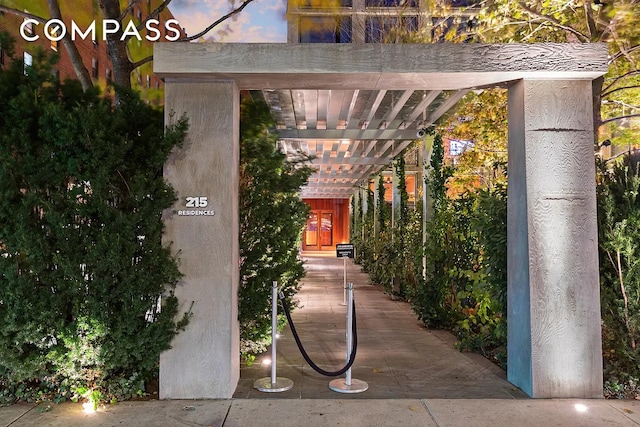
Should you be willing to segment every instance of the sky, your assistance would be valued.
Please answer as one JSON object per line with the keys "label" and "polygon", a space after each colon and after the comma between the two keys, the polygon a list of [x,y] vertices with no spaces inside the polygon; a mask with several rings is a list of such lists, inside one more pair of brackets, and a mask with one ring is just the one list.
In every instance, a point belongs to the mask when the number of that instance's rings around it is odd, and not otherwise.
{"label": "sky", "polygon": [[[228,42],[280,42],[285,43],[287,38],[285,14],[286,10],[286,0],[255,0],[233,18],[226,21],[208,33],[204,38],[209,41]],[[173,0],[170,4],[169,8],[182,27],[186,29],[188,35],[196,34],[221,17],[231,11],[233,7],[231,1],[227,0]],[[236,7],[241,4],[240,0],[235,0]]]}

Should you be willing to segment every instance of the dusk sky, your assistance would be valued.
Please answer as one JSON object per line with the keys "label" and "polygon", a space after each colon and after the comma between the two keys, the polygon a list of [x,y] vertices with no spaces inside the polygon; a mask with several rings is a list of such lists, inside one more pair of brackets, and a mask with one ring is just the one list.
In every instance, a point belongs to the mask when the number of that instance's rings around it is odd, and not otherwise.
{"label": "dusk sky", "polygon": [[[204,37],[210,41],[229,42],[286,42],[286,22],[285,18],[286,6],[286,0],[255,0],[236,16],[234,20],[229,20],[215,28]],[[173,0],[169,8],[179,22],[182,27],[186,29],[188,35],[196,34],[233,9],[230,1],[220,0]],[[242,3],[237,1],[236,6]]]}

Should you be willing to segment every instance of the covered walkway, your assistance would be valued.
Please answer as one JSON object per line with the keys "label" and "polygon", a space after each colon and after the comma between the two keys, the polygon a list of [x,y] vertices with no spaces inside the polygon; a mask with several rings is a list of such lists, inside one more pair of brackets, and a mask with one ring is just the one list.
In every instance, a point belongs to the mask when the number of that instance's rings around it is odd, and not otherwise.
{"label": "covered walkway", "polygon": [[[370,388],[364,393],[348,395],[352,398],[381,399],[422,398],[476,399],[481,398],[504,399],[523,398],[527,396],[506,380],[506,373],[479,354],[461,353],[453,347],[455,339],[449,332],[425,329],[406,302],[394,301],[377,286],[370,285],[368,276],[360,271],[360,267],[347,260],[347,280],[354,283],[358,331],[358,354],[352,369],[353,378],[366,381]],[[314,362],[326,370],[337,370],[345,364],[345,347],[346,308],[343,304],[343,259],[337,259],[334,254],[304,253],[307,274],[296,298],[299,304],[293,315],[295,326],[308,353]],[[240,380],[233,398],[263,398],[318,399],[345,398],[344,394],[337,393],[327,388],[331,378],[317,374],[304,360],[297,348],[290,330],[287,326],[277,344],[278,377],[285,377],[294,381],[293,389],[280,393],[265,393],[252,388],[256,379],[270,376],[270,367],[261,363],[264,358],[270,359],[270,352],[263,355],[250,366],[242,366]]]}

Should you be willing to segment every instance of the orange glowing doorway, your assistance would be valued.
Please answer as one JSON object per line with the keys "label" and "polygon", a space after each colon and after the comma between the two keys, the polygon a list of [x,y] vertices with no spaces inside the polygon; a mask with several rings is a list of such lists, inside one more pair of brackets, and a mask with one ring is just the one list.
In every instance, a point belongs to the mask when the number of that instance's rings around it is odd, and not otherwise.
{"label": "orange glowing doorway", "polygon": [[304,240],[303,244],[305,250],[325,250],[334,246],[334,238],[333,234],[335,213],[332,211],[321,211],[315,210],[310,212],[307,221],[304,234]]}

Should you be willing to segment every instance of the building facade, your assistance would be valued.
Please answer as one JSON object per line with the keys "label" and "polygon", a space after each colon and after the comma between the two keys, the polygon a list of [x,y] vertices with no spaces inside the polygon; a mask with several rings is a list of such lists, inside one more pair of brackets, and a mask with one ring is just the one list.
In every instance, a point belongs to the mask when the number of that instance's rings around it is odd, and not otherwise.
{"label": "building facade", "polygon": [[[91,0],[58,0],[66,28],[70,29],[73,20],[83,32],[94,22],[96,23],[95,37],[76,37],[75,44],[95,84],[108,93],[113,75],[113,69],[107,51],[107,45],[102,36],[102,14],[96,1]],[[14,59],[22,59],[26,65],[30,65],[38,50],[59,54],[59,59],[55,72],[60,79],[77,78],[68,54],[61,42],[52,41],[50,36],[56,36],[55,31],[45,35],[44,24],[25,24],[25,17],[5,9],[0,14],[0,32],[7,32],[15,41]],[[153,74],[152,63],[148,62],[132,72],[132,86],[141,92],[144,99],[159,106],[163,101],[163,81]],[[162,4],[162,0],[143,0],[136,2],[121,0],[122,11],[129,6],[129,11],[123,22],[127,23],[131,20],[137,25],[143,22],[156,8]],[[20,0],[14,2],[16,10],[48,20],[50,15],[46,0]],[[144,29],[141,33],[141,42],[134,37],[129,41],[129,53],[132,61],[137,61],[153,54],[152,42],[146,40]],[[167,30],[163,24],[174,17],[169,10],[165,8],[156,19],[161,23],[157,27],[161,34],[160,40],[164,40]],[[7,52],[0,47],[0,67],[7,67],[12,61]],[[20,28],[24,24],[23,31],[26,37],[38,39],[30,42],[24,38]]]}
{"label": "building facade", "polygon": [[471,34],[477,23],[475,1],[459,0],[432,2],[425,0],[333,0],[325,1],[303,0],[290,0],[288,4],[288,43],[376,43],[414,41],[444,41],[448,33],[465,36]]}

